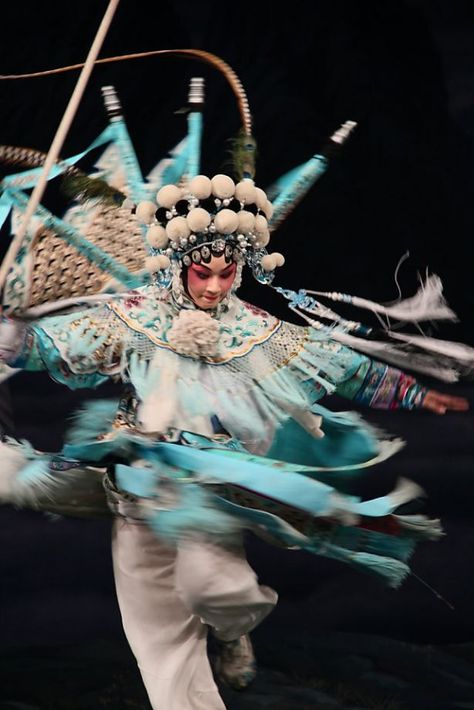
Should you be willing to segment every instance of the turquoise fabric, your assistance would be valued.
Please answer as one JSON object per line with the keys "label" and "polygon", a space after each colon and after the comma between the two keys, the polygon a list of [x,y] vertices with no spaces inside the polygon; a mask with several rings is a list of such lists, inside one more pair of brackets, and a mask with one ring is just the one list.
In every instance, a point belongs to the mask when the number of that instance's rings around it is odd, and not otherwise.
{"label": "turquoise fabric", "polygon": [[[401,529],[397,535],[384,532],[384,520],[393,515],[401,497],[389,495],[365,502],[350,494],[351,483],[361,471],[395,452],[400,445],[375,431],[354,412],[331,412],[319,403],[328,392],[356,393],[371,361],[331,339],[331,331],[300,328],[280,321],[235,298],[215,317],[221,334],[216,355],[200,359],[178,354],[168,336],[179,308],[171,301],[154,297],[154,291],[142,289],[126,301],[43,319],[31,327],[22,356],[29,369],[47,368],[53,378],[72,388],[95,387],[113,375],[129,384],[131,395],[120,402],[100,403],[84,411],[60,454],[65,458],[101,466],[114,465],[119,488],[136,497],[142,513],[156,533],[172,541],[192,530],[220,537],[246,526],[278,544],[306,549],[376,573],[395,586],[409,572],[406,562],[413,549],[415,535]],[[358,523],[366,519],[382,526],[380,530],[368,530]],[[162,428],[153,429],[154,417],[163,422]]]}
{"label": "turquoise fabric", "polygon": [[[164,475],[160,465],[164,463],[168,470],[174,471],[173,478],[178,481],[192,477],[205,483],[231,484],[303,511],[315,517],[327,514],[332,511],[335,504],[331,499],[334,488],[308,476],[311,470],[304,470],[302,476],[298,471],[297,466],[287,467],[280,461],[232,450],[224,450],[219,448],[199,449],[172,443],[156,443],[153,447],[142,449],[141,454],[157,465],[157,480]],[[344,510],[366,516],[377,517],[386,516],[393,512],[395,506],[391,497],[387,496],[362,502],[358,498],[346,496],[338,503]],[[139,496],[136,486],[142,487],[142,483],[136,483],[135,476],[140,479],[143,470],[131,467],[121,468],[122,474],[121,483],[126,490]],[[146,490],[149,486],[149,474],[147,474]],[[69,456],[73,452],[69,449]]]}
{"label": "turquoise fabric", "polygon": [[[58,349],[56,342],[38,325],[32,327],[33,338],[29,357],[24,364],[24,369],[31,370],[46,369],[52,378],[59,383],[67,385],[70,389],[89,388],[94,388],[107,381],[109,377],[97,371],[86,372],[82,373],[72,372],[70,368],[65,367],[65,363]],[[88,341],[84,338],[83,343],[89,342],[89,353],[81,343],[81,337],[84,333],[80,331],[74,336],[77,340],[78,350],[76,357],[82,357],[88,359],[92,356],[94,351],[100,344],[99,340]],[[78,318],[74,315],[62,317],[61,328],[67,327],[67,320],[72,321]]]}
{"label": "turquoise fabric", "polygon": [[[224,536],[234,531],[240,526],[249,528],[260,534],[264,529],[266,538],[287,547],[295,547],[348,563],[356,567],[380,575],[390,586],[397,587],[409,572],[407,563],[415,547],[415,540],[408,534],[392,535],[359,527],[337,524],[320,529],[309,521],[303,533],[281,518],[276,502],[281,495],[285,502],[311,514],[313,521],[336,513],[329,499],[334,489],[294,474],[282,468],[282,463],[256,458],[235,450],[224,453],[220,448],[203,450],[174,444],[160,443],[155,446],[149,458],[156,467],[137,468],[120,464],[116,466],[116,480],[120,488],[135,496],[155,501],[155,506],[144,506],[145,518],[157,534],[173,542],[186,532],[199,530],[201,534]],[[347,496],[339,502],[339,515],[342,510],[370,518],[384,518],[393,513],[397,503],[389,495],[365,502]],[[270,509],[273,504],[276,512],[237,505],[218,493],[220,486],[215,483],[229,483],[262,494],[270,491]],[[202,486],[205,481],[212,491]],[[201,486],[196,485],[201,478]]]}
{"label": "turquoise fabric", "polygon": [[347,467],[344,471],[331,473],[331,477],[338,473],[338,478],[342,480],[361,472],[357,469],[359,464],[372,458],[377,454],[379,443],[369,427],[356,415],[349,413],[340,414],[331,412],[319,404],[315,404],[312,408],[313,413],[323,416],[323,425],[324,437],[316,439],[309,434],[296,422],[292,419],[288,419],[278,430],[272,445],[267,454],[270,458],[276,458],[294,463],[333,468]]}

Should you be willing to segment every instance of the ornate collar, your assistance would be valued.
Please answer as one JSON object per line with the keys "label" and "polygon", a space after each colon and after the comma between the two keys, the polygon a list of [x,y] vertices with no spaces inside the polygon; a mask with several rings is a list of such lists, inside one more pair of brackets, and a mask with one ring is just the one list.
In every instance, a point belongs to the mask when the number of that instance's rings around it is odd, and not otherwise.
{"label": "ornate collar", "polygon": [[209,364],[222,364],[247,354],[255,347],[269,339],[281,327],[281,321],[251,304],[245,303],[233,294],[229,297],[227,306],[219,315],[198,309],[191,300],[187,299],[192,305],[188,308],[176,301],[171,293],[153,286],[148,286],[137,290],[132,296],[117,302],[111,302],[108,306],[131,330],[141,333],[158,346],[174,352],[179,355],[200,360]]}

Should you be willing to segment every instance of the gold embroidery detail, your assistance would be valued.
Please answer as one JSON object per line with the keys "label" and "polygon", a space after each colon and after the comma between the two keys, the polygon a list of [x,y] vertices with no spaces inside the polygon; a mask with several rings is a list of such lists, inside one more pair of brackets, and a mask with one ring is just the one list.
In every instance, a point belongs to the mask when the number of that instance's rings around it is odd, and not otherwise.
{"label": "gold embroidery detail", "polygon": [[[256,346],[268,340],[282,325],[282,321],[275,319],[275,323],[271,326],[260,336],[248,337],[240,347],[232,350],[227,350],[224,355],[211,358],[202,358],[203,361],[209,364],[222,364],[237,357],[245,355],[249,352]],[[169,344],[157,335],[152,332],[151,329],[140,325],[135,318],[130,318],[122,311],[118,305],[112,303],[107,306],[130,328],[145,335],[154,343],[160,347],[171,351],[176,352]]]}

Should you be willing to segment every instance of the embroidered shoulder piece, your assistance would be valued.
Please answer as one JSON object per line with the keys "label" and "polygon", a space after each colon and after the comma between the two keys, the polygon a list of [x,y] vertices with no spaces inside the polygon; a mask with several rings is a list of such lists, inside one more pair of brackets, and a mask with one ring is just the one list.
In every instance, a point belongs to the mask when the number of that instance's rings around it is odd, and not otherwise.
{"label": "embroidered shoulder piece", "polygon": [[[213,318],[213,324],[218,323],[219,335],[215,355],[202,355],[199,359],[209,364],[222,364],[247,354],[255,347],[267,341],[281,327],[281,321],[264,311],[233,296],[230,300],[228,309],[218,316],[210,312]],[[185,356],[176,349],[174,338],[169,339],[169,333],[180,311],[169,294],[155,288],[147,287],[137,290],[132,296],[122,301],[110,303],[108,307],[132,330],[142,334],[156,345]]]}

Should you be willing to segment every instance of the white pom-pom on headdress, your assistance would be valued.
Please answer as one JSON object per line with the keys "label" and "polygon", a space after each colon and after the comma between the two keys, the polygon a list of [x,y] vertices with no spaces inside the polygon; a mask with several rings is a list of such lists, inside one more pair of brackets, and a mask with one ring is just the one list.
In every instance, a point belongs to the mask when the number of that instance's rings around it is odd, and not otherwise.
{"label": "white pom-pom on headdress", "polygon": [[273,271],[276,267],[276,261],[273,254],[268,254],[264,256],[263,256],[261,260],[261,264],[262,268],[265,272],[269,272]]}
{"label": "white pom-pom on headdress", "polygon": [[257,207],[263,211],[265,211],[265,210],[268,200],[266,193],[260,188],[256,187],[255,189],[256,193],[256,199],[255,201],[257,205]]}
{"label": "white pom-pom on headdress", "polygon": [[157,249],[163,249],[167,247],[169,240],[169,238],[166,232],[165,228],[160,225],[151,225],[147,231],[146,238],[148,243],[152,248]]}
{"label": "white pom-pom on headdress", "polygon": [[145,266],[148,271],[153,274],[161,270],[169,269],[170,265],[170,261],[168,257],[164,255],[158,255],[156,256],[151,256],[146,258],[145,262]]}
{"label": "white pom-pom on headdress", "polygon": [[144,224],[149,224],[153,221],[157,207],[156,203],[147,200],[139,203],[136,208],[136,216],[139,221]]}
{"label": "white pom-pom on headdress", "polygon": [[238,228],[240,232],[244,233],[248,233],[253,231],[255,226],[255,216],[250,212],[243,210],[237,213],[238,223]]}
{"label": "white pom-pom on headdress", "polygon": [[180,189],[175,185],[165,185],[159,190],[157,194],[156,199],[159,205],[168,209],[174,206],[182,197],[182,193]]}
{"label": "white pom-pom on headdress", "polygon": [[168,236],[171,240],[175,240],[188,237],[191,231],[186,218],[181,216],[177,216],[170,220],[166,226],[166,232]]}
{"label": "white pom-pom on headdress", "polygon": [[221,199],[227,199],[233,197],[235,192],[235,183],[228,175],[219,174],[215,176],[211,179],[212,187],[212,191],[215,196]]}
{"label": "white pom-pom on headdress", "polygon": [[252,180],[248,179],[240,182],[235,186],[235,195],[236,199],[245,204],[250,204],[255,203],[256,199],[256,189],[254,184]]}
{"label": "white pom-pom on headdress", "polygon": [[264,271],[268,272],[273,271],[278,267],[282,266],[285,262],[284,256],[280,253],[276,252],[264,256],[261,261],[261,265]]}
{"label": "white pom-pom on headdress", "polygon": [[207,199],[211,195],[212,191],[212,185],[211,180],[206,176],[202,175],[198,175],[192,178],[187,187],[186,192],[194,196],[199,199]]}
{"label": "white pom-pom on headdress", "polygon": [[285,258],[281,253],[275,252],[270,255],[273,257],[275,261],[276,267],[280,267],[284,265],[285,261]]}
{"label": "white pom-pom on headdress", "polygon": [[204,208],[196,207],[189,212],[186,218],[187,223],[191,231],[196,232],[201,232],[205,230],[209,225],[211,221],[211,216]]}
{"label": "white pom-pom on headdress", "polygon": [[239,225],[238,215],[234,211],[227,209],[223,209],[215,216],[214,220],[214,224],[217,232],[221,234],[230,234],[236,231]]}
{"label": "white pom-pom on headdress", "polygon": [[268,231],[268,223],[266,218],[262,215],[257,215],[255,218],[255,232],[258,233]]}
{"label": "white pom-pom on headdress", "polygon": [[263,215],[257,215],[255,218],[255,225],[254,232],[258,243],[260,247],[266,247],[270,240],[270,233],[268,227],[268,223],[266,219]]}
{"label": "white pom-pom on headdress", "polygon": [[257,243],[259,248],[264,248],[269,244],[270,240],[270,233],[268,229],[258,233],[255,233],[256,240],[255,242],[257,246]]}

